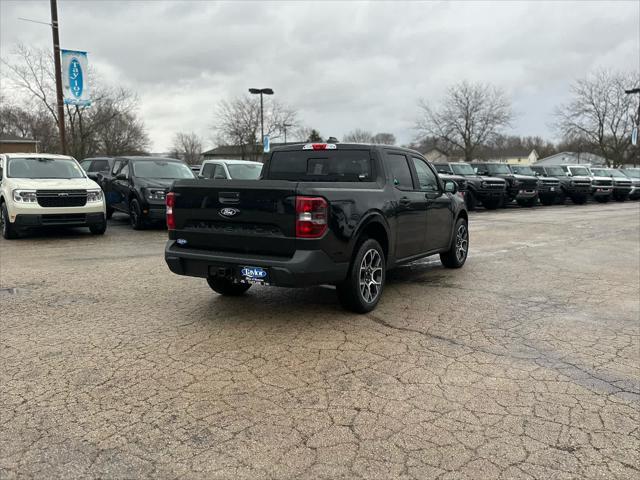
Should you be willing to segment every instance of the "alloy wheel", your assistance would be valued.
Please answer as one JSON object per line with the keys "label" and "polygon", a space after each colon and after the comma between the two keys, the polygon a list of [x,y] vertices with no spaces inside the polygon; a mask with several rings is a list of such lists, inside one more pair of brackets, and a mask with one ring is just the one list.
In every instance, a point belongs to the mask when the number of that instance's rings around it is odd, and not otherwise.
{"label": "alloy wheel", "polygon": [[382,269],[382,258],[379,252],[375,249],[369,249],[365,254],[361,262],[359,274],[359,285],[362,298],[368,303],[374,302],[380,294],[382,287],[383,270]]}
{"label": "alloy wheel", "polygon": [[468,233],[467,228],[465,224],[461,224],[458,228],[456,235],[456,256],[459,262],[462,262],[466,258],[468,249]]}

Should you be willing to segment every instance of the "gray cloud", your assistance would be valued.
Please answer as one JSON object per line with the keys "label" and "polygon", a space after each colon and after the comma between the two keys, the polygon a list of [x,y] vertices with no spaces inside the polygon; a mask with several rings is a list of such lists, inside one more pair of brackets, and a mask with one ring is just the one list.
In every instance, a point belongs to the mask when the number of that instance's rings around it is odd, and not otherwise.
{"label": "gray cloud", "polygon": [[[417,98],[437,101],[450,83],[466,79],[497,83],[509,92],[519,115],[512,133],[551,135],[549,124],[554,106],[566,99],[571,81],[597,68],[640,69],[640,7],[638,2],[497,2],[493,3],[409,2],[370,3],[300,2],[170,2],[150,1],[128,2],[59,0],[62,47],[89,50],[91,63],[110,82],[121,82],[139,92],[143,116],[151,135],[154,150],[166,149],[174,132],[191,129],[209,138],[213,107],[220,99],[244,94],[249,86],[272,86],[279,100],[297,108],[304,123],[326,134],[339,136],[356,127],[394,133],[403,143],[412,140]],[[17,21],[17,17],[49,20],[48,1],[0,1],[0,48],[5,56],[13,44],[20,42],[49,48],[51,32],[44,26]]]}

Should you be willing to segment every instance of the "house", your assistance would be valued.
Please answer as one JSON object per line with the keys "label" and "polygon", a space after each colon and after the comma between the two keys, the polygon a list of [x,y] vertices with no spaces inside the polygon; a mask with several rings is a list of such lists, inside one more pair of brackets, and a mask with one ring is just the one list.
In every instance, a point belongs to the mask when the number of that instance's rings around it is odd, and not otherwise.
{"label": "house", "polygon": [[31,139],[17,137],[12,135],[0,134],[0,153],[38,153],[38,141]]}
{"label": "house", "polygon": [[422,152],[427,161],[434,163],[444,163],[449,162],[449,157],[447,153],[440,149],[436,147],[430,149],[425,152]]}
{"label": "house", "polygon": [[560,152],[560,153],[541,159],[536,162],[537,165],[549,165],[572,164],[588,164],[596,166],[606,166],[607,162],[605,158],[596,154],[585,152]]}
{"label": "house", "polygon": [[505,163],[513,165],[529,165],[537,162],[539,157],[538,152],[534,149],[530,151],[524,150],[517,150],[505,151],[500,155],[491,159],[491,161],[496,161],[501,163]]}

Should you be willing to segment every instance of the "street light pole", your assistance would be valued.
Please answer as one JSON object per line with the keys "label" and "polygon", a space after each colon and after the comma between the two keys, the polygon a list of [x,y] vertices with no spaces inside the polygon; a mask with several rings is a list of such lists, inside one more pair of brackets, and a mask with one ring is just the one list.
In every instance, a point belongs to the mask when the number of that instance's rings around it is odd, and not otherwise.
{"label": "street light pole", "polygon": [[264,145],[264,127],[263,106],[263,95],[273,95],[274,93],[273,89],[269,88],[264,88],[260,89],[254,88],[250,88],[249,91],[252,94],[260,94],[260,105],[261,127],[261,141]]}
{"label": "street light pole", "polygon": [[57,0],[50,0],[51,14],[51,20],[53,43],[55,69],[58,123],[60,138],[61,152],[64,156],[67,152],[66,143],[63,94],[61,72],[60,46],[59,37],[59,26],[57,10]]}

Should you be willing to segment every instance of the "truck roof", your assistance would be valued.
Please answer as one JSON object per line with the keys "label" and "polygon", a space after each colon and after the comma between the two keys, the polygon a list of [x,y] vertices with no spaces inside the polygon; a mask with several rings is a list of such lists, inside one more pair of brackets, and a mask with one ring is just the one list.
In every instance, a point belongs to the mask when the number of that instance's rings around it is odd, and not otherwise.
{"label": "truck roof", "polygon": [[26,153],[15,152],[17,153],[4,153],[1,154],[8,158],[39,158],[62,159],[74,159],[73,157],[65,155],[46,153],[30,153],[24,152]]}
{"label": "truck roof", "polygon": [[338,150],[362,150],[364,147],[369,149],[402,151],[418,155],[424,158],[424,155],[417,151],[409,148],[391,145],[367,143],[355,143],[351,142],[347,143],[315,142],[306,142],[302,143],[290,144],[272,148],[272,152],[283,151],[295,151],[302,150],[307,145],[333,145],[332,150],[334,148]]}

